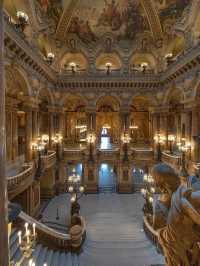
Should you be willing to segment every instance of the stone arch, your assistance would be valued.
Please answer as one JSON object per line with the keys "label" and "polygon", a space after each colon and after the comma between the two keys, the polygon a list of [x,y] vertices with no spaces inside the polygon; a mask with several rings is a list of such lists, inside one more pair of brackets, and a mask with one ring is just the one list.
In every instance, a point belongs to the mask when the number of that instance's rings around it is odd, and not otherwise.
{"label": "stone arch", "polygon": [[89,66],[87,56],[82,52],[66,52],[68,53],[64,53],[60,59],[58,65],[59,63],[59,68],[62,69],[67,70],[71,70],[71,66],[72,64],[76,66],[77,66],[77,70],[87,70]]}
{"label": "stone arch", "polygon": [[77,94],[68,94],[63,98],[62,105],[66,111],[71,112],[85,112],[88,104],[86,99],[81,95]]}
{"label": "stone arch", "polygon": [[38,92],[38,100],[48,103],[48,105],[52,105],[53,106],[55,101],[54,98],[53,94],[50,88],[44,87],[42,87]]}
{"label": "stone arch", "polygon": [[106,95],[105,96],[101,96],[97,99],[96,104],[96,111],[98,112],[100,110],[105,110],[106,112],[106,109],[111,111],[114,112],[118,112],[120,109],[121,104],[119,99],[116,96]]}
{"label": "stone arch", "polygon": [[150,129],[149,108],[152,105],[151,98],[147,96],[137,95],[136,95],[132,98],[130,106],[130,132],[131,142],[137,144],[149,144],[150,138],[150,133],[151,135]]}
{"label": "stone arch", "polygon": [[183,89],[176,87],[171,87],[173,88],[169,88],[166,93],[164,97],[163,104],[176,104],[180,103],[179,104],[184,101],[185,97],[185,95]]}
{"label": "stone arch", "polygon": [[109,63],[111,64],[112,68],[112,69],[117,70],[121,69],[122,65],[122,60],[120,55],[116,52],[108,53],[104,53],[104,52],[97,55],[95,63],[96,69],[103,70],[107,69],[106,68],[106,64]]}
{"label": "stone arch", "polygon": [[130,58],[129,63],[129,68],[130,70],[134,68],[139,69],[139,67],[140,67],[142,63],[146,63],[148,64],[148,68],[151,69],[156,69],[157,61],[155,57],[152,53],[140,53],[134,52]]}
{"label": "stone arch", "polygon": [[22,97],[23,96],[32,96],[32,91],[26,72],[21,68],[9,65],[5,67],[6,85],[6,93],[12,96]]}

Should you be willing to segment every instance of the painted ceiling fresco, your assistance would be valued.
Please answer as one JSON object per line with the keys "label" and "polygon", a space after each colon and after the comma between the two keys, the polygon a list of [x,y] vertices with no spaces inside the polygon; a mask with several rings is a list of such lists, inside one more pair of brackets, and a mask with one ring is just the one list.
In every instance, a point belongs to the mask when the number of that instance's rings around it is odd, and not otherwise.
{"label": "painted ceiling fresco", "polygon": [[102,36],[106,33],[111,33],[119,40],[134,40],[137,34],[142,33],[145,31],[150,31],[149,27],[148,22],[144,14],[141,6],[139,1],[118,0],[96,0],[94,6],[94,0],[82,0],[72,19],[71,24],[69,29],[69,33],[74,33],[84,42],[94,42],[98,40]]}
{"label": "painted ceiling fresco", "polygon": [[173,33],[173,27],[176,22],[177,21],[181,19],[186,8],[192,1],[193,0],[155,0],[156,5],[160,19],[161,24],[163,29],[164,34],[171,35],[172,35],[173,38],[172,31]]}
{"label": "painted ceiling fresco", "polygon": [[[112,34],[119,42],[124,41],[129,41],[133,42],[137,37],[145,33],[151,33],[151,31],[146,14],[141,4],[141,0],[80,0],[72,15],[71,22],[68,28],[68,33],[74,34],[86,44],[94,43],[99,40],[103,36],[108,33]],[[166,34],[167,38],[173,38],[173,27],[177,20],[179,20],[182,16],[186,7],[190,4],[192,0],[154,0],[154,1],[160,20],[164,34],[164,39]],[[71,1],[69,0],[35,0],[41,16],[40,17],[47,19],[49,28],[51,28],[51,33],[55,33],[64,9],[68,7]]]}

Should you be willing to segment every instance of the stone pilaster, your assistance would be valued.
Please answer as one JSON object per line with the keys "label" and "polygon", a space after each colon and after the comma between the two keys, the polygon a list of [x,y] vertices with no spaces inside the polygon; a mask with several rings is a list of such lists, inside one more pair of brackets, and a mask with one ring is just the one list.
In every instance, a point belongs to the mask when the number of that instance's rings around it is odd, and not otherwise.
{"label": "stone pilaster", "polygon": [[7,202],[7,187],[5,170],[6,160],[6,148],[5,143],[6,143],[5,120],[5,82],[4,77],[5,79],[4,68],[4,60],[3,56],[4,52],[4,29],[3,14],[3,10],[2,6],[4,1],[1,0],[0,3],[0,214],[1,212],[0,219],[0,226],[1,230],[0,237],[0,266],[9,266],[9,259],[8,236],[8,228],[7,221],[8,217]]}

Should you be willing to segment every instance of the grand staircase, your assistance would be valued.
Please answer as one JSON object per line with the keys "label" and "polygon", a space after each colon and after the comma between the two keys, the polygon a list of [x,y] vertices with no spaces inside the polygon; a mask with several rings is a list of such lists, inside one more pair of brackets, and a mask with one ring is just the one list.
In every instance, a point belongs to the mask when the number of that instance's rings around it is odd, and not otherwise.
{"label": "grand staircase", "polygon": [[[43,266],[46,262],[47,266],[79,266],[79,259],[77,254],[69,252],[58,251],[50,249],[40,244],[37,244],[33,253],[32,257],[31,257],[36,266]],[[28,266],[29,264],[29,259],[24,259],[22,258],[22,254],[19,248],[18,244],[18,240],[17,231],[14,229],[12,232],[10,239],[10,254],[11,262],[12,260],[15,264],[18,263],[17,265],[24,266]]]}
{"label": "grand staircase", "polygon": [[[38,243],[33,254],[33,260],[36,266],[43,266],[45,262],[49,266],[133,266],[164,265],[164,260],[162,255],[158,254],[155,248],[147,238],[143,231],[142,220],[142,213],[141,209],[143,204],[143,200],[139,194],[125,195],[113,194],[105,193],[107,194],[89,195],[82,199],[81,206],[82,215],[86,218],[87,224],[87,235],[86,240],[83,246],[83,251],[78,254],[69,252],[57,251],[52,250]],[[11,258],[15,261],[19,261],[21,254],[18,245],[16,231],[14,230],[12,234],[10,242],[11,250]],[[67,200],[65,196],[55,199],[61,203]],[[23,260],[20,266],[28,266],[28,260]],[[60,215],[66,216],[64,208],[63,211]],[[56,205],[55,202],[50,205],[51,208]]]}

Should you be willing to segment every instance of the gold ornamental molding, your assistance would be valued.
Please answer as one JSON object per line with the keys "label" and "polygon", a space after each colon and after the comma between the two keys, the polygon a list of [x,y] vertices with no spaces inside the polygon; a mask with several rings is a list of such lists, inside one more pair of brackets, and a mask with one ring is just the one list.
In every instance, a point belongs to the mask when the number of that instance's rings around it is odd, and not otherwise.
{"label": "gold ornamental molding", "polygon": [[162,26],[161,25],[159,16],[156,10],[156,8],[152,0],[140,0],[141,4],[142,5],[147,17],[152,33],[155,40],[162,40],[163,38]]}
{"label": "gold ornamental molding", "polygon": [[58,40],[62,40],[69,28],[71,20],[73,16],[75,10],[80,1],[81,0],[71,0],[71,1],[68,6],[64,10],[57,27],[56,33],[56,37]]}

